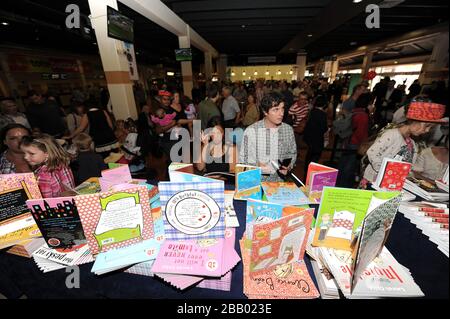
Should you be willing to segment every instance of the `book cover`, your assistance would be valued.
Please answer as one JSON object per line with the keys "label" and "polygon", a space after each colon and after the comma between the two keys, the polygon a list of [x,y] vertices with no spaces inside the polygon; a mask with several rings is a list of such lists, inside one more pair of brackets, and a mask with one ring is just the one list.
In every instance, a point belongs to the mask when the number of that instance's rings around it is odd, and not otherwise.
{"label": "book cover", "polygon": [[225,223],[227,228],[232,228],[239,227],[239,223],[234,206],[233,199],[234,201],[234,191],[229,191],[225,190],[224,195],[225,205],[224,203],[225,219]]}
{"label": "book cover", "polygon": [[153,238],[153,224],[147,188],[143,186],[138,186],[117,192],[108,192],[89,195],[81,195],[75,197],[75,201],[82,224],[85,235],[92,253],[95,255],[101,252],[128,246]]}
{"label": "book cover", "polygon": [[259,224],[254,224],[253,229],[250,259],[250,274],[255,275],[274,268],[279,265],[293,263],[303,259],[307,240],[309,235],[312,218],[314,213],[314,209],[308,209],[270,222]]}
{"label": "book cover", "polygon": [[332,171],[317,172],[311,173],[310,178],[310,183],[307,187],[309,192],[308,196],[311,201],[315,203],[320,203],[322,192],[324,187],[333,187],[335,186],[338,174],[338,170],[333,169]]}
{"label": "book cover", "polygon": [[310,202],[304,193],[297,187],[295,183],[291,182],[262,182],[261,185],[266,196],[268,201],[272,203],[276,203],[286,205],[304,205]]}
{"label": "book cover", "polygon": [[352,287],[355,286],[361,274],[366,268],[381,252],[386,242],[401,201],[401,192],[389,192],[388,194],[384,193],[384,198],[379,198],[380,194],[375,194],[372,198],[368,213],[365,218],[363,223],[362,230],[353,253],[353,258],[354,264],[352,265],[354,272]]}
{"label": "book cover", "polygon": [[236,190],[235,195],[235,199],[240,200],[245,200],[250,198],[260,200],[262,197],[261,183],[262,173],[261,168],[254,166],[245,165],[241,164],[237,164],[235,168],[235,184]]}
{"label": "book cover", "polygon": [[354,273],[351,266],[353,262],[351,252],[320,247],[319,253],[326,266],[332,273],[343,294],[348,298],[353,296],[362,298],[367,297],[419,297],[424,295],[413,279],[395,259],[385,246],[381,253],[365,268],[352,292],[351,289],[351,282]]}
{"label": "book cover", "polygon": [[164,215],[164,222],[165,238],[169,240],[180,240],[199,239],[220,238],[224,238],[225,228],[224,199],[224,182],[215,180],[211,182],[161,182],[157,185],[160,192],[161,207]]}
{"label": "book cover", "polygon": [[253,230],[253,226],[256,224],[268,222],[280,219],[280,218],[303,211],[310,207],[306,205],[302,207],[298,206],[290,206],[263,201],[257,200],[249,199],[247,200],[246,215],[246,234],[248,239],[252,239]]}
{"label": "book cover", "polygon": [[38,185],[33,173],[27,173],[23,174],[0,174],[0,223],[12,218],[29,213],[29,210],[26,204],[26,200],[42,198]]}
{"label": "book cover", "polygon": [[322,199],[320,204],[316,221],[314,238],[312,244],[314,246],[320,246],[345,250],[352,251],[352,244],[357,237],[361,229],[362,223],[368,211],[370,203],[375,192],[366,190],[324,187],[322,195]]}
{"label": "book cover", "polygon": [[334,168],[330,167],[313,162],[311,162],[308,166],[307,174],[306,179],[305,185],[307,186],[311,185],[311,180],[312,174],[317,173],[323,172],[327,172],[338,171]]}
{"label": "book cover", "polygon": [[250,251],[244,248],[244,243],[241,239],[240,244],[242,254],[243,268],[244,292],[250,299],[261,298],[286,298],[303,299],[318,298],[320,295],[311,278],[303,261],[278,265],[274,269],[265,271],[259,274],[255,274],[251,276],[249,271],[250,265]]}
{"label": "book cover", "polygon": [[98,177],[92,177],[87,180],[83,182],[74,189],[75,192],[79,195],[93,194],[97,193],[101,191],[101,189]]}
{"label": "book cover", "polygon": [[234,249],[235,231],[227,231],[224,238],[203,239],[195,240],[176,240],[178,241],[167,240],[162,243],[160,250],[152,269],[152,273],[175,274],[216,277],[220,277],[233,268],[240,259]]}
{"label": "book cover", "polygon": [[412,166],[412,164],[387,158],[384,159],[376,179],[375,184],[382,189],[393,191],[398,191],[402,190],[405,180],[408,176]]}
{"label": "book cover", "polygon": [[27,200],[27,204],[38,227],[48,246],[52,248],[67,248],[87,243],[83,230],[74,197],[61,197],[59,198],[52,198],[32,200]]}
{"label": "book cover", "polygon": [[36,250],[33,254],[34,257],[37,257],[68,266],[72,266],[75,265],[79,258],[89,251],[89,247],[87,244],[83,244],[71,247],[70,249],[66,248],[61,248],[53,249],[48,247],[45,243],[44,245]]}

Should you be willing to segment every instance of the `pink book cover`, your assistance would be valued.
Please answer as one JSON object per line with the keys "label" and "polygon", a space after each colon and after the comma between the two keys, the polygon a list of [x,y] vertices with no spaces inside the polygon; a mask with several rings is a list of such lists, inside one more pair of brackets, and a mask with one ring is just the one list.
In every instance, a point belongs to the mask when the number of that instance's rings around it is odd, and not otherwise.
{"label": "pink book cover", "polygon": [[25,173],[23,174],[0,174],[0,222],[6,222],[6,221],[16,217],[21,218],[30,212],[26,204],[26,200],[33,199],[38,199],[42,198],[37,182],[33,173]]}
{"label": "pink book cover", "polygon": [[227,230],[225,233],[225,238],[194,240],[181,240],[177,241],[165,240],[161,246],[160,251],[152,269],[154,273],[191,275],[196,276],[221,277],[238,263],[240,258],[234,249],[234,243],[235,235],[234,230]]}
{"label": "pink book cover", "polygon": [[333,187],[335,186],[338,174],[338,170],[333,171],[323,172],[316,172],[311,174],[310,182],[311,181],[309,192],[309,198],[316,202],[316,203],[320,202],[322,192],[324,187],[328,186]]}
{"label": "pink book cover", "polygon": [[129,246],[154,237],[152,216],[149,202],[148,191],[145,186],[137,186],[122,191],[98,193],[97,194],[76,196],[75,201],[87,241],[93,255],[110,250]]}
{"label": "pink book cover", "polygon": [[251,246],[250,265],[250,272],[252,276],[263,273],[276,267],[283,264],[292,263],[303,259],[307,241],[314,212],[314,209],[308,209],[271,222],[260,224],[255,224],[253,230]]}
{"label": "pink book cover", "polygon": [[244,292],[250,299],[307,299],[318,298],[320,294],[314,284],[303,261],[280,265],[276,266],[273,270],[266,271],[257,275],[251,276],[249,272],[250,251],[243,248],[243,241],[240,241],[243,262]]}
{"label": "pink book cover", "polygon": [[101,173],[102,177],[103,177],[110,180],[116,180],[122,182],[120,183],[125,183],[130,181],[133,179],[132,178],[128,165],[121,165],[115,168],[104,170]]}

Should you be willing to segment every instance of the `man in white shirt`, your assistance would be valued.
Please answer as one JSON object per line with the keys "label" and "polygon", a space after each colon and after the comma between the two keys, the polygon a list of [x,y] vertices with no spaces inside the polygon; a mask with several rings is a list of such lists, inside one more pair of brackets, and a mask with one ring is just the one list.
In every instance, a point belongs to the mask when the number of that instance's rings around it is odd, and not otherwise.
{"label": "man in white shirt", "polygon": [[224,116],[224,123],[225,127],[235,127],[238,122],[239,124],[241,111],[239,105],[237,101],[231,94],[231,88],[229,87],[224,87],[222,90],[222,94],[224,98],[222,105],[222,112]]}

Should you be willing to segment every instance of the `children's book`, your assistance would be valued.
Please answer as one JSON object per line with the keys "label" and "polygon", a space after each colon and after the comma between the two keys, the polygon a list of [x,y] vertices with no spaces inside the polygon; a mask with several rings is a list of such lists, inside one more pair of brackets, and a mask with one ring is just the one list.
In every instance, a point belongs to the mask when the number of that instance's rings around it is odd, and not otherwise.
{"label": "children's book", "polygon": [[128,183],[132,180],[131,172],[128,165],[121,165],[111,169],[102,170],[101,175],[103,176],[98,179],[100,187],[102,192],[108,191],[114,186],[119,184]]}
{"label": "children's book", "polygon": [[375,182],[374,184],[380,188],[384,190],[395,191],[402,191],[405,181],[409,174],[413,164],[388,158],[384,158]]}
{"label": "children's book", "polygon": [[309,209],[266,223],[256,223],[253,227],[253,232],[251,240],[250,267],[249,271],[252,276],[270,270],[275,269],[277,266],[292,263],[303,260],[306,245],[310,230],[314,209]]}
{"label": "children's book", "polygon": [[164,241],[160,248],[160,250],[152,269],[153,273],[174,274],[215,277],[220,277],[224,275],[234,267],[241,259],[234,249],[235,235],[235,230],[228,230],[225,234],[224,238],[192,240],[179,240],[175,241],[169,240]]}
{"label": "children's book", "polygon": [[8,249],[6,252],[12,254],[28,258],[32,258],[32,253],[38,249],[40,247],[45,244],[45,240],[41,237],[30,239],[23,241],[22,241]]}
{"label": "children's book", "polygon": [[61,197],[59,198],[52,198],[27,200],[27,204],[38,227],[48,246],[52,248],[67,248],[87,243],[83,230],[74,197]]}
{"label": "children's book", "polygon": [[225,226],[224,201],[224,181],[210,180],[207,182],[159,182],[158,187],[160,194],[161,206],[164,216],[165,238],[169,240],[180,240],[199,239],[224,238]]}
{"label": "children's book", "polygon": [[315,234],[312,245],[332,248],[344,250],[353,251],[362,227],[363,221],[367,214],[387,201],[394,200],[394,205],[389,209],[397,211],[399,203],[397,197],[401,197],[401,192],[382,192],[354,189],[324,187],[322,198],[317,217]]}
{"label": "children's book", "polygon": [[303,261],[277,265],[274,269],[265,271],[258,274],[250,275],[249,269],[250,267],[250,251],[244,248],[244,242],[240,240],[243,264],[244,294],[253,299],[258,298],[288,298],[301,299],[318,298],[320,295],[313,282]]}
{"label": "children's book", "polygon": [[97,193],[101,191],[101,189],[98,177],[92,177],[87,180],[83,182],[74,189],[75,192],[79,195],[93,194]]}
{"label": "children's book", "polygon": [[75,201],[82,224],[84,232],[91,250],[92,254],[96,255],[100,252],[104,252],[111,249],[115,249],[132,245],[154,237],[154,231],[147,187],[137,185],[137,186],[119,191],[106,192],[97,194],[76,196]]}
{"label": "children's book", "polygon": [[297,187],[295,183],[291,182],[262,182],[261,185],[268,202],[286,205],[305,205],[310,202],[304,193]]}
{"label": "children's book", "polygon": [[239,222],[236,213],[233,202],[234,196],[234,191],[227,191],[227,189],[224,193],[225,205],[224,209],[225,213],[225,223],[227,228],[230,228],[239,227]]}
{"label": "children's book", "polygon": [[442,202],[444,201],[448,201],[449,197],[448,192],[442,190],[438,187],[434,181],[425,180],[419,179],[412,177],[408,177],[405,181],[404,188],[412,193],[417,195],[427,200],[432,201],[438,201]]}
{"label": "children's book", "polygon": [[45,259],[54,262],[68,266],[72,266],[76,264],[76,261],[88,251],[89,251],[89,247],[86,243],[81,245],[73,246],[70,248],[62,248],[54,249],[50,248],[45,244],[34,252],[33,251],[33,256]]}
{"label": "children's book", "polygon": [[313,162],[309,164],[308,168],[306,184],[306,191],[310,200],[315,203],[319,203],[322,195],[323,188],[327,186],[331,187],[335,186],[339,170]]}
{"label": "children's book", "polygon": [[29,210],[26,204],[26,200],[42,198],[38,185],[33,173],[27,173],[23,174],[0,174],[0,223],[24,214],[29,214]]}
{"label": "children's book", "polygon": [[386,242],[401,201],[401,195],[390,197],[373,196],[370,204],[368,213],[364,219],[361,232],[356,243],[356,247],[353,251],[353,269],[355,269],[352,283],[352,287],[354,287],[362,272],[381,252]]}
{"label": "children's book", "polygon": [[110,250],[104,253],[101,253],[97,255],[91,272],[100,275],[131,266],[132,265],[156,259],[159,249],[161,243],[154,239],[148,239],[150,240],[145,240],[140,243],[130,246],[122,248]]}
{"label": "children's book", "polygon": [[339,287],[344,295],[348,298],[364,298],[387,297],[420,297],[424,295],[411,276],[402,265],[398,263],[388,250],[384,247],[379,255],[364,269],[358,273],[361,275],[352,290],[352,279],[355,275],[355,271],[352,267],[353,262],[351,252],[321,247],[318,250],[320,257],[324,264],[332,273]]}
{"label": "children's book", "polygon": [[246,216],[246,231],[247,239],[251,239],[253,234],[253,226],[256,224],[264,223],[277,220],[284,217],[303,211],[310,207],[306,205],[301,207],[299,206],[290,206],[278,204],[259,200],[247,199]]}
{"label": "children's book", "polygon": [[260,167],[253,166],[240,164],[235,165],[235,185],[236,189],[235,194],[235,199],[240,200],[245,200],[249,198],[254,199],[261,200],[262,196],[261,184],[262,172]]}
{"label": "children's book", "polygon": [[27,173],[23,174],[0,174],[0,249],[14,245],[21,241],[30,239],[41,236],[41,234],[31,215],[26,203],[27,199],[35,199],[42,198],[38,185],[33,173]]}

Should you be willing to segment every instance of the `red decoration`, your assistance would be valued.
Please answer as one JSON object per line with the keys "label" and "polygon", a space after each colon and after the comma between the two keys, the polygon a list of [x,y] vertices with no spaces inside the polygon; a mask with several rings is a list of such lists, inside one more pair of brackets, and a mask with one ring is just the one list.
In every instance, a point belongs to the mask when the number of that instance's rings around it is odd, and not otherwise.
{"label": "red decoration", "polygon": [[371,80],[375,78],[377,75],[378,74],[374,71],[369,71],[365,77],[367,80]]}

